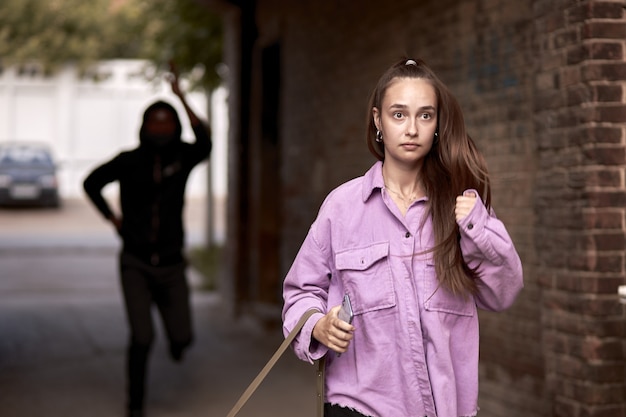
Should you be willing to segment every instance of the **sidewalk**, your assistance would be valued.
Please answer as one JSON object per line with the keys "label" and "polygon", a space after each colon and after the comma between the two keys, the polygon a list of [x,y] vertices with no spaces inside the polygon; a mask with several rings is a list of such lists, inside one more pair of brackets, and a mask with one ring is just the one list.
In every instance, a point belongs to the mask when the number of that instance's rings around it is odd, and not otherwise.
{"label": "sidewalk", "polygon": [[[67,233],[59,245],[49,245],[60,236],[49,231],[37,233],[2,227],[9,223],[28,222],[19,214],[0,212],[0,336],[0,416],[10,417],[69,416],[106,417],[124,416],[124,362],[127,331],[117,278],[116,248],[106,244],[105,233],[94,235],[98,245],[75,247],[84,228],[76,227],[76,233]],[[234,320],[223,315],[218,294],[193,291],[192,300],[196,341],[181,365],[173,363],[168,356],[160,322],[155,320],[157,336],[151,357],[146,417],[175,417],[225,416],[283,340],[279,330],[269,332],[257,328],[251,320]],[[313,416],[315,412],[315,367],[298,360],[289,350],[240,413],[240,417]],[[11,245],[11,239],[22,235],[21,246]],[[37,225],[41,219],[29,222]]]}

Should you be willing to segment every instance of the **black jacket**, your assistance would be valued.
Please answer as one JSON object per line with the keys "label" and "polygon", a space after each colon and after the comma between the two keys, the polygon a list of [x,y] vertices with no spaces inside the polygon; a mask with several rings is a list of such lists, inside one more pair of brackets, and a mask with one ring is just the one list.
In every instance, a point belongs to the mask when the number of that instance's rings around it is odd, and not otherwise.
{"label": "black jacket", "polygon": [[184,192],[188,177],[194,166],[209,156],[212,146],[208,130],[204,125],[192,126],[196,137],[196,142],[192,144],[178,141],[158,150],[143,143],[134,150],[123,152],[94,170],[84,181],[84,188],[88,196],[106,219],[113,213],[101,192],[102,188],[109,183],[118,181],[120,188],[120,203],[122,214],[122,225],[120,233],[123,241],[123,250],[153,265],[169,265],[183,261],[184,234],[183,221]]}

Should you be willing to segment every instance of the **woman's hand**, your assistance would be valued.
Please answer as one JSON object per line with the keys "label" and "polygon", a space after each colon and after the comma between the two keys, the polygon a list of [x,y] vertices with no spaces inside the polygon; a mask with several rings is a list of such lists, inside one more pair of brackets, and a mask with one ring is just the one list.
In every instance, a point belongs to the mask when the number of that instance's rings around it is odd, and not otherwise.
{"label": "woman's hand", "polygon": [[462,196],[457,196],[456,200],[455,213],[456,221],[458,222],[465,218],[471,211],[476,203],[477,196],[474,192],[470,191],[466,191]]}
{"label": "woman's hand", "polygon": [[313,329],[313,336],[315,339],[335,352],[342,353],[346,351],[353,337],[354,326],[338,318],[337,314],[341,307],[342,306],[335,306],[323,317],[317,322]]}

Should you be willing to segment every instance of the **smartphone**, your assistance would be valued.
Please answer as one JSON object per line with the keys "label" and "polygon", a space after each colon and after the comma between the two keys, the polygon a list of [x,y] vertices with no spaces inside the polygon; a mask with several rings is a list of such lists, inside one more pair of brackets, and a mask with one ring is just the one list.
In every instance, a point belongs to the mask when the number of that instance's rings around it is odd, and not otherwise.
{"label": "smartphone", "polygon": [[354,317],[349,295],[346,293],[344,296],[341,308],[338,313],[338,318],[350,324],[352,324],[353,318]]}
{"label": "smartphone", "polygon": [[[354,317],[349,295],[346,293],[344,296],[342,304],[340,309],[338,313],[338,318],[352,325],[353,317]],[[337,353],[337,357],[341,357],[341,353]]]}

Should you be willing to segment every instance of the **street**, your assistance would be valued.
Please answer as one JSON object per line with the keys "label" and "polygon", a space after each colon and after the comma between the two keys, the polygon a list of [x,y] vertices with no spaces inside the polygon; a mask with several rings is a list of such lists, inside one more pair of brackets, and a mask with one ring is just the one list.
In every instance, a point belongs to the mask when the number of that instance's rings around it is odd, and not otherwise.
{"label": "street", "polygon": [[[124,416],[125,387],[124,366],[127,331],[117,273],[118,240],[106,223],[83,200],[69,200],[59,209],[0,209],[0,417],[75,416],[102,417]],[[234,320],[221,314],[219,294],[194,289],[192,299],[196,341],[181,365],[169,360],[160,322],[155,320],[157,335],[150,361],[146,417],[224,416],[283,340],[279,331],[260,330],[251,319]],[[313,416],[315,404],[315,368],[298,360],[289,350],[238,416]],[[188,242],[192,245],[203,241],[202,216],[202,202],[187,207]],[[191,271],[191,285],[198,282],[197,272]]]}

